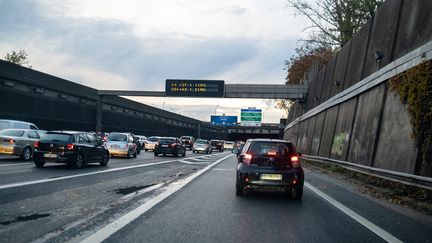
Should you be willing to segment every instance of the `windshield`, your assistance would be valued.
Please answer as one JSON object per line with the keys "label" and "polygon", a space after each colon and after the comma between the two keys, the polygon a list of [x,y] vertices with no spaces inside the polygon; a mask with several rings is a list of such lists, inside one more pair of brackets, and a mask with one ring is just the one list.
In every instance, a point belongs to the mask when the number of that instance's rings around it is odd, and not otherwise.
{"label": "windshield", "polygon": [[71,141],[73,136],[68,134],[54,133],[48,133],[42,137],[41,141],[46,141],[63,142],[69,142]]}
{"label": "windshield", "polygon": [[108,138],[108,141],[117,141],[122,142],[127,141],[127,135],[123,134],[111,133]]}
{"label": "windshield", "polygon": [[6,129],[8,130],[4,130],[0,131],[0,135],[7,136],[21,137],[24,133],[26,131],[22,130],[12,130]]}

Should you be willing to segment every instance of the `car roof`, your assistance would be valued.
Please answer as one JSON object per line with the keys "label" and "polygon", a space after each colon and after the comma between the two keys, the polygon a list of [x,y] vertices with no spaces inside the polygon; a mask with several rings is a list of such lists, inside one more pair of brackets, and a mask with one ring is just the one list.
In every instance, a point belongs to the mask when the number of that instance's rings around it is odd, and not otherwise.
{"label": "car roof", "polygon": [[9,130],[13,130],[28,131],[36,131],[36,132],[41,130],[28,129],[14,128],[5,128],[7,129],[3,129],[2,131]]}
{"label": "car roof", "polygon": [[288,143],[292,143],[292,142],[284,140],[278,139],[270,139],[262,138],[258,138],[256,139],[248,139],[247,142],[279,142]]}
{"label": "car roof", "polygon": [[49,131],[46,133],[62,133],[71,135],[76,134],[82,133],[86,133],[88,132],[76,131]]}
{"label": "car roof", "polygon": [[175,137],[158,137],[161,139],[178,139]]}
{"label": "car roof", "polygon": [[26,123],[28,124],[32,124],[35,125],[33,123],[25,121],[16,120],[4,119],[0,119],[0,121],[16,122]]}

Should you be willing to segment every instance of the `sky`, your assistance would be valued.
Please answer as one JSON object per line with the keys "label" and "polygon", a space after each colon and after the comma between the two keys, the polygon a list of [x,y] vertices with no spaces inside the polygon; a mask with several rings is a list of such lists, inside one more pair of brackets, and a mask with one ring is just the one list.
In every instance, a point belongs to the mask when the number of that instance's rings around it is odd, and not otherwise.
{"label": "sky", "polygon": [[[293,55],[299,39],[303,37],[307,22],[304,17],[296,16],[293,9],[286,7],[286,0],[128,0],[120,1],[98,0],[0,0],[0,58],[4,59],[5,55],[11,51],[25,49],[33,69],[44,72],[97,89],[163,91],[166,79],[208,79],[224,80],[229,84],[283,84],[286,73],[284,69],[284,61]],[[286,116],[284,112],[275,108],[274,100],[246,99],[126,97],[142,103],[205,121],[210,121],[210,115],[240,115],[240,108],[254,107],[263,109],[263,122],[276,122]]]}

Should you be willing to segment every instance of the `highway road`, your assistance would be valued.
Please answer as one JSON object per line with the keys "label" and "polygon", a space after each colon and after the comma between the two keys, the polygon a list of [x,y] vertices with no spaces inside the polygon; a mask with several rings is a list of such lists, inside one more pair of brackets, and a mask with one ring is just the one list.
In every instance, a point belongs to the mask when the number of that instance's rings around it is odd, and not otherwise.
{"label": "highway road", "polygon": [[99,241],[114,242],[324,242],[432,242],[432,218],[414,211],[360,194],[357,186],[322,173],[305,169],[306,177],[305,193],[302,201],[295,201],[282,194],[266,193],[252,193],[245,197],[235,197],[235,157],[228,152],[216,153],[211,155],[193,154],[188,151],[186,158],[164,157],[154,157],[152,153],[142,152],[137,159],[112,158],[107,167],[88,165],[79,171],[60,164],[48,164],[43,168],[37,168],[31,163],[5,157],[0,157],[0,242],[95,242]]}

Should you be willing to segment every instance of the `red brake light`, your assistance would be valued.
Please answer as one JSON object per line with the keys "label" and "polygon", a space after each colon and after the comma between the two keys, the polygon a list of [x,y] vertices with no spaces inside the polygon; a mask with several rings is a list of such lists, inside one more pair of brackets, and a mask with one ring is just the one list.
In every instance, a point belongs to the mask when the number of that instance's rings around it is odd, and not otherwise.
{"label": "red brake light", "polygon": [[34,148],[38,148],[39,146],[39,141],[38,141],[34,143]]}
{"label": "red brake light", "polygon": [[175,143],[173,143],[169,146],[173,147],[177,144]]}
{"label": "red brake light", "polygon": [[125,146],[125,149],[129,149],[127,148],[129,147],[127,143]]}
{"label": "red brake light", "polygon": [[252,159],[252,155],[250,154],[246,154],[248,153],[244,154],[243,159],[243,163],[249,165]]}
{"label": "red brake light", "polygon": [[73,150],[74,149],[74,145],[72,144],[67,144],[66,146],[67,150]]}
{"label": "red brake light", "polygon": [[295,169],[296,168],[300,167],[300,162],[298,156],[291,156],[291,159],[292,165]]}
{"label": "red brake light", "polygon": [[270,156],[275,156],[276,154],[276,152],[274,151],[270,151],[266,154]]}
{"label": "red brake light", "polygon": [[9,142],[10,143],[12,144],[16,142],[12,139],[10,139]]}

